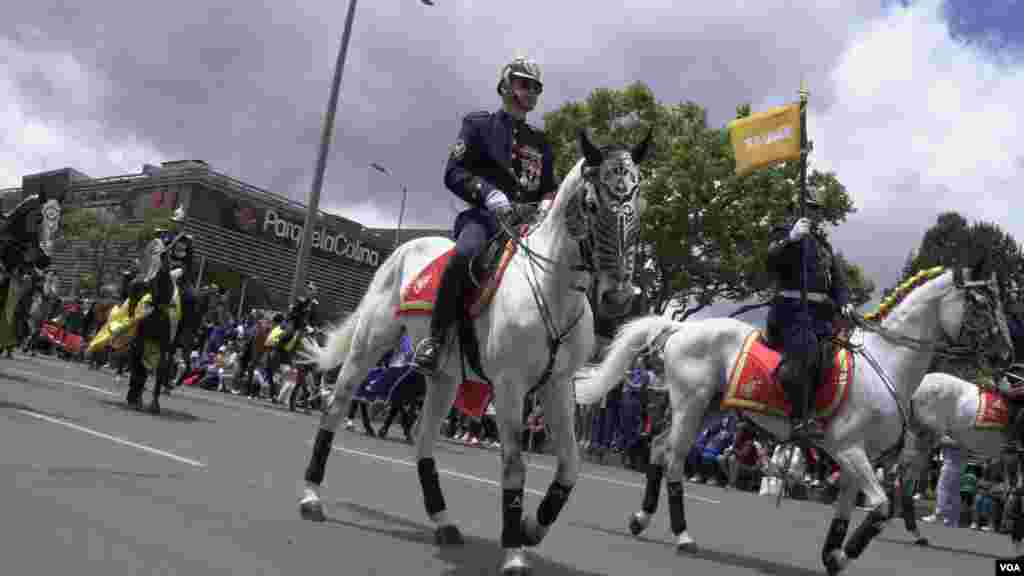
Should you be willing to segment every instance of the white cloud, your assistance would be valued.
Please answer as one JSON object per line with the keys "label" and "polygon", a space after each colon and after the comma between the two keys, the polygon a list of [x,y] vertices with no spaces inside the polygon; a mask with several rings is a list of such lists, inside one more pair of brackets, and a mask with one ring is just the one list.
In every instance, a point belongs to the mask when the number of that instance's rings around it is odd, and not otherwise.
{"label": "white cloud", "polygon": [[[369,228],[393,228],[398,225],[399,209],[392,205],[382,204],[379,200],[371,198],[348,205],[329,203],[321,207],[324,211],[347,218]],[[435,228],[439,225],[430,218],[411,210],[407,204],[406,210],[402,218],[402,228],[421,228],[426,227]],[[457,210],[455,206],[451,209],[450,220],[454,221]],[[457,200],[453,199],[450,203],[454,205]],[[447,223],[440,226],[448,226]]]}
{"label": "white cloud", "polygon": [[863,263],[881,291],[896,279],[907,253],[918,245],[923,231],[933,223],[938,212],[957,209],[969,219],[993,220],[1019,240],[1024,240],[1024,219],[1013,214],[1022,174],[1019,134],[1024,133],[1024,114],[1018,106],[1024,94],[1024,68],[1002,65],[986,54],[952,40],[942,16],[940,2],[933,0],[893,8],[885,18],[872,21],[852,38],[829,77],[835,98],[828,110],[810,112],[808,122],[815,148],[812,161],[816,167],[835,170],[851,192],[859,212],[835,233],[837,247],[856,261]]}
{"label": "white cloud", "polygon": [[[369,226],[394,226],[398,210],[397,184],[367,169],[369,161],[387,162],[411,188],[403,226],[449,225],[459,204],[441,186],[441,166],[459,114],[494,100],[493,81],[496,68],[516,48],[528,48],[545,66],[548,87],[541,105],[548,110],[568,98],[580,98],[599,85],[615,86],[632,79],[649,82],[664,102],[692,99],[719,110],[751,98],[761,107],[779,104],[803,73],[812,83],[810,127],[816,147],[812,160],[816,167],[836,170],[861,211],[835,233],[837,247],[863,266],[881,289],[888,286],[939,210],[961,210],[968,218],[993,220],[1024,240],[1024,217],[1015,215],[1016,184],[1024,172],[1016,139],[1024,123],[1017,107],[1024,93],[1024,70],[999,64],[951,39],[937,0],[896,8],[877,18],[877,1],[839,2],[813,11],[787,12],[783,3],[702,5],[703,12],[686,11],[669,2],[592,10],[559,4],[561,19],[528,7],[503,16],[499,35],[488,6],[463,0],[426,11],[404,2],[387,2],[359,15],[343,89],[343,107],[323,195],[324,207]],[[108,34],[94,33],[72,53],[42,40],[92,28],[79,26],[58,36],[22,28],[11,42],[0,37],[0,121],[6,129],[0,135],[0,186],[17,186],[24,174],[69,165],[96,177],[137,171],[143,163],[198,156],[209,159],[216,168],[261,185],[285,172],[274,184],[297,199],[306,195],[340,23],[344,10],[332,4],[322,10],[307,7],[287,21],[302,37],[274,44],[262,33],[252,32],[267,54],[236,64],[259,89],[202,69],[202,54],[145,44],[129,25]],[[230,90],[271,95],[254,120]],[[262,66],[276,57],[301,70],[299,76],[279,83],[284,69]],[[182,123],[203,111],[211,113],[205,125]],[[159,112],[133,116],[126,109],[150,106]],[[194,98],[193,84],[209,89],[208,98]],[[222,40],[205,38],[205,49],[222,48]],[[309,126],[300,133],[282,131],[292,125]],[[308,106],[298,95],[316,91]],[[424,84],[415,73],[429,74],[433,81]],[[125,65],[137,60],[147,63],[142,69]],[[115,18],[106,14],[93,17],[100,22]],[[104,42],[118,50],[103,53]]]}
{"label": "white cloud", "polygon": [[[11,128],[0,132],[0,147],[6,151],[0,158],[0,187],[20,186],[22,176],[30,173],[71,166],[92,176],[105,176],[138,171],[144,163],[159,162],[168,158],[140,138],[131,137],[112,142],[106,135],[102,125],[90,118],[101,118],[100,108],[107,93],[107,87],[101,78],[67,52],[25,51],[13,42],[0,38],[0,100],[7,105],[0,107],[0,125]],[[64,113],[59,117],[42,118],[33,114],[18,86],[18,80],[27,78],[47,85],[53,97],[61,100]]]}
{"label": "white cloud", "polygon": [[394,228],[397,223],[398,213],[390,213],[383,210],[381,206],[371,200],[365,200],[349,206],[329,205],[323,207],[324,211],[335,214],[354,221],[368,228]]}

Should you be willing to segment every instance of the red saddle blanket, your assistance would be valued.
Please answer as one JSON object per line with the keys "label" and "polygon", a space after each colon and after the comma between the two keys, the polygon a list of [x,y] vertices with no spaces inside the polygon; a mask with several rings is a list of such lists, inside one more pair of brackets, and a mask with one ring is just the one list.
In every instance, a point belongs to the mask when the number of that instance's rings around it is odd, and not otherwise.
{"label": "red saddle blanket", "polygon": [[[402,292],[396,316],[413,315],[428,315],[432,313],[442,275],[449,259],[454,251],[454,247],[430,262],[406,287]],[[464,295],[465,308],[471,318],[476,318],[486,309],[501,282],[505,271],[518,246],[516,242],[509,241],[506,245],[498,265],[490,275],[484,279],[479,287],[473,286],[468,287]]]}
{"label": "red saddle blanket", "polygon": [[979,396],[978,407],[975,422],[975,427],[981,429],[1006,429],[1009,424],[1009,404],[1007,398],[1001,393],[995,390],[991,390],[979,389]]}
{"label": "red saddle blanket", "polygon": [[[721,403],[722,408],[744,410],[771,415],[788,417],[791,413],[791,406],[787,399],[781,384],[774,378],[773,374],[781,359],[780,353],[766,346],[759,331],[754,330],[746,339],[743,347],[731,371],[728,386]],[[854,355],[846,348],[837,348],[833,365],[817,389],[814,405],[817,418],[827,421],[836,413],[848,396],[849,384],[854,375]]]}

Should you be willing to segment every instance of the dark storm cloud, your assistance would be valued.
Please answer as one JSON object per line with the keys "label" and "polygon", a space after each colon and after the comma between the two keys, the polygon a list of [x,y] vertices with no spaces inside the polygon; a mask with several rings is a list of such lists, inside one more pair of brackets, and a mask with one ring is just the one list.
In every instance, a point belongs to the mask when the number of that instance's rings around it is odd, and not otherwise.
{"label": "dark storm cloud", "polygon": [[[487,2],[439,2],[431,9],[414,0],[386,0],[358,5],[322,203],[341,209],[366,200],[369,193],[381,213],[397,212],[397,186],[367,169],[368,162],[385,163],[410,190],[406,223],[449,225],[451,218],[449,195],[442,186],[442,168],[461,115],[475,109],[493,109],[499,104],[494,89],[498,67],[520,48],[541,61],[547,82],[541,106],[546,111],[601,86],[620,87],[629,81],[647,81],[663,101],[694,100],[708,106],[716,123],[726,120],[740,101],[776,103],[792,99],[802,75],[820,89],[814,105],[828,105],[827,74],[844,45],[849,24],[878,13],[877,2],[838,3],[809,10],[784,9],[767,3],[681,5],[673,2],[519,2],[499,8]],[[41,75],[25,74],[17,79],[28,110],[34,115],[69,123],[98,123],[109,140],[137,136],[172,158],[197,158],[246,181],[302,200],[308,194],[332,70],[347,7],[345,3],[250,3],[184,0],[176,2],[20,2],[8,8],[0,32],[27,50],[66,50],[106,79],[101,118],[74,118],[65,105],[68,95],[54,90]]]}

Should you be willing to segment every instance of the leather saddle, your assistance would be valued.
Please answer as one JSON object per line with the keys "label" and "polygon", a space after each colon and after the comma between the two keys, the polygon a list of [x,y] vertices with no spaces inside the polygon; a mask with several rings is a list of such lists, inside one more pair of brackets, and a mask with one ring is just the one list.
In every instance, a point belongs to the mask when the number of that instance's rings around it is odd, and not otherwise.
{"label": "leather saddle", "polygon": [[511,239],[510,231],[522,232],[521,226],[532,221],[539,211],[531,205],[519,204],[513,213],[506,221],[504,226],[499,225],[498,232],[491,237],[477,256],[473,258],[470,267],[470,279],[472,284],[467,289],[478,289],[486,283],[497,269],[508,243]]}
{"label": "leather saddle", "polygon": [[[831,338],[819,339],[818,348],[812,361],[811,374],[812,378],[811,383],[812,391],[817,389],[824,379],[834,368],[836,353],[836,345]],[[782,355],[782,361],[785,362],[786,356],[782,346],[781,330],[777,322],[769,321],[763,334],[764,344]],[[780,364],[777,372],[781,369],[783,364]]]}

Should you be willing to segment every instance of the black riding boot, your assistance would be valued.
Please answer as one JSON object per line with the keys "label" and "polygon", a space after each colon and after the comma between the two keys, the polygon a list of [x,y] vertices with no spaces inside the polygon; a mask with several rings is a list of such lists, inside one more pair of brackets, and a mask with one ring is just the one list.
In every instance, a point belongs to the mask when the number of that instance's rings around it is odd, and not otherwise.
{"label": "black riding boot", "polygon": [[125,400],[129,406],[138,409],[142,409],[142,397],[146,380],[148,375],[145,367],[143,363],[143,351],[144,341],[138,339],[132,343],[129,352],[129,389]]}
{"label": "black riding boot", "polygon": [[798,358],[785,358],[779,369],[778,375],[791,406],[791,439],[795,440],[804,439],[819,439],[824,435],[819,424],[812,414],[807,415],[807,396],[810,386],[810,368]]}
{"label": "black riding boot", "polygon": [[429,375],[435,372],[446,342],[450,326],[457,319],[458,307],[465,279],[468,274],[468,258],[460,256],[456,253],[451,256],[443,274],[439,288],[431,320],[430,336],[422,341],[417,348],[413,363],[417,370]]}

